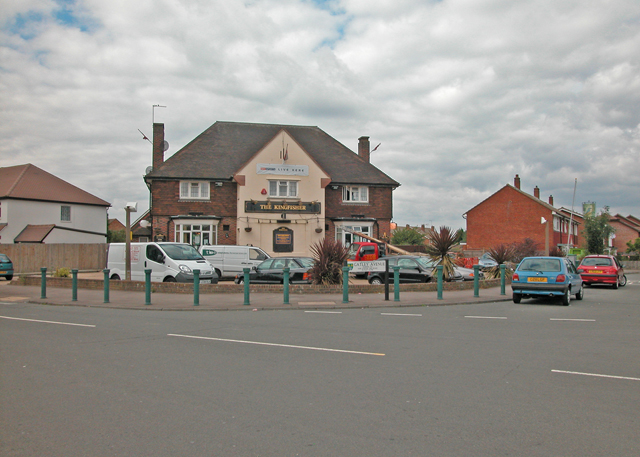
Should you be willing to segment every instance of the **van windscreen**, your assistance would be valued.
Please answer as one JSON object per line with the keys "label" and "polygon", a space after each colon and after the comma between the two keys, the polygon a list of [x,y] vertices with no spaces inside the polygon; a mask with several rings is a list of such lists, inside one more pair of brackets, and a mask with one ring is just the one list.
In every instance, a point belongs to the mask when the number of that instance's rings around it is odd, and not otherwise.
{"label": "van windscreen", "polygon": [[196,249],[189,245],[171,244],[164,244],[160,245],[167,255],[169,257],[174,260],[203,260],[202,256]]}

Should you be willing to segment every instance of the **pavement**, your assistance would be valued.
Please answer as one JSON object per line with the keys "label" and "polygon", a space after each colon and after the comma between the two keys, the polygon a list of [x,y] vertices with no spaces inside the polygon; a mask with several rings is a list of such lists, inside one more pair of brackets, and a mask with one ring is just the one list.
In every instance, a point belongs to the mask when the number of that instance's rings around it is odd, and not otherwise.
{"label": "pavement", "polygon": [[99,307],[103,308],[174,311],[273,310],[293,309],[322,310],[357,308],[434,306],[472,304],[511,300],[511,289],[507,286],[504,296],[500,294],[500,286],[486,289],[479,289],[479,297],[474,297],[474,289],[468,290],[444,291],[440,300],[435,292],[400,292],[399,301],[395,301],[393,290],[389,295],[389,301],[385,301],[384,293],[349,294],[347,303],[343,303],[343,294],[290,294],[289,303],[284,305],[283,293],[250,293],[247,305],[243,293],[199,294],[199,305],[194,304],[194,294],[151,293],[151,304],[145,304],[146,292],[111,290],[106,304],[103,290],[77,289],[77,301],[72,301],[72,290],[68,288],[55,288],[47,285],[45,298],[41,297],[41,288],[37,286],[22,286],[13,281],[0,280],[0,303],[31,303],[64,306]]}

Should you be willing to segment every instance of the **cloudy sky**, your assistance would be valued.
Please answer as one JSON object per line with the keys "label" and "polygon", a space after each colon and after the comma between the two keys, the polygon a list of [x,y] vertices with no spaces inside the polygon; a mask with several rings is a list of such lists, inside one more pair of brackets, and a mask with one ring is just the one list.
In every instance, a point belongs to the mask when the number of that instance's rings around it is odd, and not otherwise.
{"label": "cloudy sky", "polygon": [[171,155],[217,120],[318,126],[356,152],[358,136],[370,136],[372,146],[382,143],[371,156],[374,164],[403,185],[394,192],[394,220],[400,224],[466,227],[461,215],[520,174],[523,190],[531,193],[537,185],[545,202],[551,193],[557,206],[570,207],[577,178],[576,209],[587,200],[612,207],[610,212],[640,216],[640,1],[630,0],[176,0],[0,0],[0,167],[31,163],[111,203],[110,216],[124,221],[125,202],[138,200],[140,209],[148,208],[148,191],[141,177],[151,162],[151,146],[137,130],[150,136],[154,103],[156,122],[164,122]]}

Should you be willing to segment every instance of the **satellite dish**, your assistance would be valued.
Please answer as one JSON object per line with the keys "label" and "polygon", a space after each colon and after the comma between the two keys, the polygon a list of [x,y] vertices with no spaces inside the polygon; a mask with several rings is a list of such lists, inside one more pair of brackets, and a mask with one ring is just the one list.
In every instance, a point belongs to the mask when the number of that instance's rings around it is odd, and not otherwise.
{"label": "satellite dish", "polygon": [[169,147],[169,143],[165,140],[163,143],[163,151],[167,151]]}
{"label": "satellite dish", "polygon": [[148,166],[145,171],[145,175],[148,175],[153,169],[153,167],[152,166]]}

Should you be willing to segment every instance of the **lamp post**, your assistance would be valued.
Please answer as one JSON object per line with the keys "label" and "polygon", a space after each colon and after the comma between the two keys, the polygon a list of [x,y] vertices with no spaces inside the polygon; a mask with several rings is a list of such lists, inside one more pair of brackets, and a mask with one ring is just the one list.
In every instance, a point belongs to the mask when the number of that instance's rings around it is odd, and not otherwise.
{"label": "lamp post", "polygon": [[125,250],[125,280],[131,280],[131,254],[130,249],[131,235],[130,212],[137,212],[137,202],[128,202],[125,207],[126,215],[126,220],[125,243],[126,243]]}
{"label": "lamp post", "polygon": [[541,224],[545,225],[545,256],[549,256],[549,224],[547,220],[543,217],[541,217]]}

